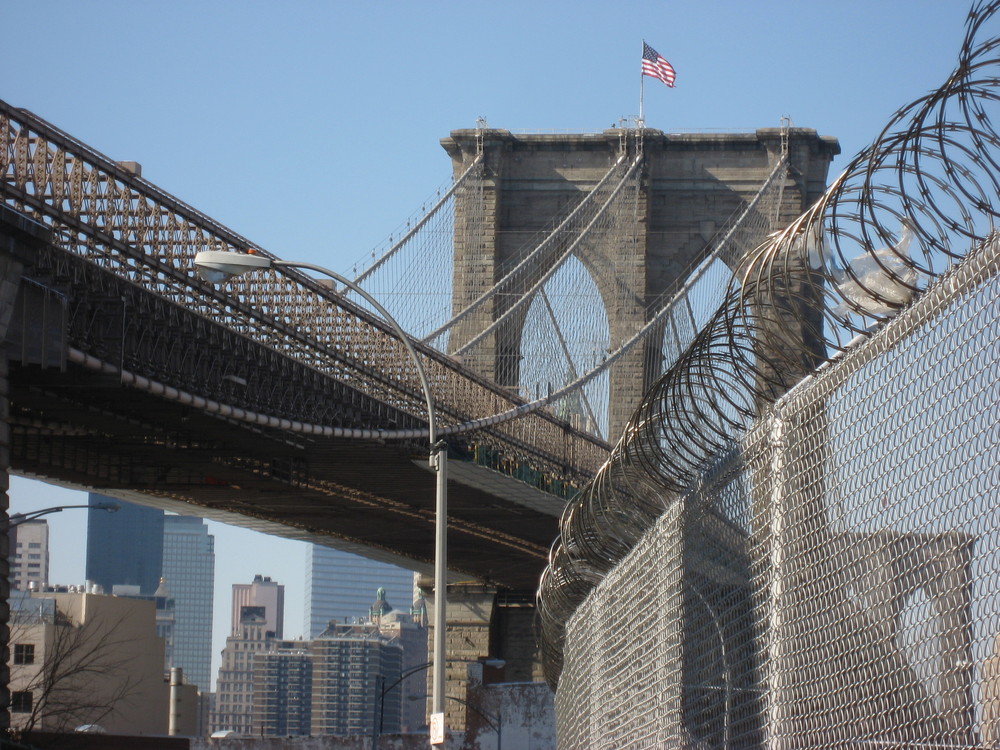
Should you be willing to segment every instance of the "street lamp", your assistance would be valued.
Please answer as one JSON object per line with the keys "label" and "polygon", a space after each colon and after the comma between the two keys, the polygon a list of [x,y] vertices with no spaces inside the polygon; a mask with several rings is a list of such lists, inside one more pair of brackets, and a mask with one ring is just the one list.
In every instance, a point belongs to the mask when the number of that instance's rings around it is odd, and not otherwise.
{"label": "street lamp", "polygon": [[196,254],[194,262],[198,274],[209,283],[220,284],[231,278],[253,271],[276,267],[292,267],[315,271],[330,277],[354,291],[371,305],[392,328],[397,338],[402,342],[415,365],[425,398],[428,416],[429,464],[436,473],[435,540],[435,608],[433,621],[434,631],[432,654],[432,714],[440,714],[443,721],[444,707],[446,606],[447,602],[446,580],[447,528],[447,446],[444,441],[438,442],[434,403],[422,364],[409,338],[396,321],[372,296],[355,283],[327,268],[309,263],[273,259],[260,255],[223,251],[203,251]]}
{"label": "street lamp", "polygon": [[98,502],[91,505],[68,505],[52,507],[26,513],[17,513],[10,515],[6,523],[6,529],[10,529],[23,523],[37,519],[41,516],[61,512],[67,509],[72,509],[85,508],[99,510],[104,510],[108,512],[117,512],[120,508],[119,504],[108,502]]}
{"label": "street lamp", "polygon": [[427,669],[432,666],[432,662],[426,662],[403,671],[400,677],[387,686],[383,685],[384,677],[379,674],[376,685],[378,692],[377,696],[378,706],[372,740],[372,749],[377,750],[378,742],[383,730],[384,710],[384,706],[385,696],[398,685],[411,676]]}
{"label": "street lamp", "polygon": [[[495,715],[490,713],[463,699],[453,696],[447,696],[448,699],[453,700],[464,705],[478,714],[485,719],[488,724],[497,734],[497,746],[496,750],[502,750],[502,717],[499,712]],[[408,700],[414,701],[415,700],[425,699],[429,696],[423,695],[418,695],[414,696],[409,696]]]}

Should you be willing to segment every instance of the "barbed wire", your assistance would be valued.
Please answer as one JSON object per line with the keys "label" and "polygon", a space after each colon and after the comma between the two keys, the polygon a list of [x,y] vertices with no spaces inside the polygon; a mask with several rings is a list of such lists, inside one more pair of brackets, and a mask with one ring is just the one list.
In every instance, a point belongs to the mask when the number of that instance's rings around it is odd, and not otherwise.
{"label": "barbed wire", "polygon": [[744,259],[721,305],[676,364],[647,392],[605,465],[564,512],[537,594],[546,678],[555,689],[561,672],[565,624],[588,594],[711,462],[727,451],[767,407],[815,369],[868,336],[903,309],[935,279],[985,240],[996,225],[1000,177],[997,134],[989,116],[1000,100],[1000,37],[987,29],[1000,10],[1000,0],[973,4],[955,71],[940,88],[900,109],[870,146],[860,152],[810,209]]}

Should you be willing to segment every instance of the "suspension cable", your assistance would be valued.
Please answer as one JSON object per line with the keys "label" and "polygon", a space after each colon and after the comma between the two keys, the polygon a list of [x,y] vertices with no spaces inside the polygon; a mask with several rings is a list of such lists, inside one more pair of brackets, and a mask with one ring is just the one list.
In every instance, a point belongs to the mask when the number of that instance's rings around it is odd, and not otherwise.
{"label": "suspension cable", "polygon": [[420,340],[424,343],[429,343],[467,317],[486,301],[492,298],[504,284],[508,283],[541,253],[588,204],[592,196],[596,194],[611,177],[624,160],[624,154],[619,157],[611,168],[588,194],[560,224],[527,256],[489,290],[485,292],[460,312],[444,324]]}
{"label": "suspension cable", "polygon": [[533,299],[535,294],[552,276],[575,251],[594,225],[602,216],[637,169],[643,160],[641,152],[635,159],[624,176],[603,204],[596,214],[559,258],[541,277],[532,287],[523,294],[519,298],[511,307],[486,328],[461,347],[455,350],[455,355],[461,355],[480,342],[504,323],[518,310]]}
{"label": "suspension cable", "polygon": [[[438,211],[449,199],[464,182],[476,166],[482,163],[484,154],[478,153],[474,159],[462,174],[427,213],[373,264],[354,280],[354,284],[360,284],[375,272],[397,253]],[[339,293],[345,293],[349,287],[343,287]]]}

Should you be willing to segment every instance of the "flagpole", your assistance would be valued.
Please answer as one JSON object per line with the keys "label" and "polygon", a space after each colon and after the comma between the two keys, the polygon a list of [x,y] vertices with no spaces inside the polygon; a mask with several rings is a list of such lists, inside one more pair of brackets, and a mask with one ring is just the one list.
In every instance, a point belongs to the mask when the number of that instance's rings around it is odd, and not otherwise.
{"label": "flagpole", "polygon": [[640,128],[644,128],[644,81],[645,76],[642,69],[642,58],[645,48],[645,43],[643,39],[640,57],[640,89],[639,112],[638,125]]}

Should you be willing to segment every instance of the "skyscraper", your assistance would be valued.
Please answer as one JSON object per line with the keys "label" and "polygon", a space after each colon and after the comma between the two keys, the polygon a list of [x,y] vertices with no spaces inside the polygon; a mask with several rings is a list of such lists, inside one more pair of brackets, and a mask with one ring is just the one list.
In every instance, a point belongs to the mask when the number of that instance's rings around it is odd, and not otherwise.
{"label": "skyscraper", "polygon": [[407,608],[414,599],[414,575],[412,571],[320,545],[311,545],[307,548],[304,624],[309,638],[315,638],[327,629],[331,618],[343,622],[351,622],[356,618],[368,618],[375,590],[382,588],[386,589],[386,598],[396,607]]}
{"label": "skyscraper", "polygon": [[[312,675],[311,735],[366,735],[377,724],[380,702],[374,693],[376,686],[390,685],[398,681],[402,674],[403,650],[399,643],[383,636],[377,629],[366,626],[336,625],[311,642]],[[382,731],[388,733],[399,732],[400,691],[390,691],[382,697]]]}
{"label": "skyscraper", "polygon": [[[161,510],[115,500],[121,508],[113,514],[91,508],[88,513],[86,577],[110,594],[118,587],[138,587],[137,595],[153,598],[163,581],[173,603],[172,650],[166,667],[182,667],[188,682],[207,692],[210,688],[212,618],[214,587],[214,540],[202,519],[188,516],[168,515]],[[91,506],[110,499],[93,493],[88,497]]]}
{"label": "skyscraper", "polygon": [[[232,627],[223,652],[216,688],[215,707],[210,723],[213,731],[230,730],[246,733],[275,733],[279,735],[300,733],[303,726],[308,735],[309,696],[288,697],[289,684],[301,688],[309,667],[297,656],[268,656],[268,666],[256,662],[275,649],[282,651],[280,636],[283,625],[284,586],[258,573],[251,584],[232,584]],[[291,651],[300,652],[300,643]],[[257,675],[257,666],[263,670]]]}
{"label": "skyscraper", "polygon": [[208,527],[202,519],[189,516],[169,515],[164,517],[162,574],[174,603],[174,615],[173,666],[182,667],[188,682],[195,684],[201,691],[208,691],[210,687],[212,652],[212,628],[214,585],[214,537],[208,533]]}
{"label": "skyscraper", "polygon": [[17,523],[9,528],[9,540],[10,584],[13,589],[27,591],[34,583],[34,588],[40,589],[41,585],[48,582],[49,568],[49,528],[46,520],[33,520]]}
{"label": "skyscraper", "polygon": [[231,633],[235,634],[239,628],[241,620],[242,608],[248,606],[264,607],[266,615],[266,629],[272,632],[277,640],[283,637],[284,586],[267,577],[257,574],[251,584],[233,584],[232,613],[232,622]]}
{"label": "skyscraper", "polygon": [[210,719],[211,732],[231,730],[240,734],[251,735],[259,733],[260,728],[253,725],[254,666],[255,656],[268,651],[274,642],[274,633],[268,630],[263,607],[247,606],[241,608],[240,620],[226,641],[217,680],[214,709]]}
{"label": "skyscraper", "polygon": [[[86,568],[86,579],[100,585],[107,594],[111,594],[115,585],[138,585],[142,595],[153,595],[159,584],[162,570],[164,511],[130,503],[113,500],[120,507],[117,512],[111,513],[91,507],[88,512]],[[90,492],[88,501],[90,506],[113,499]]]}

